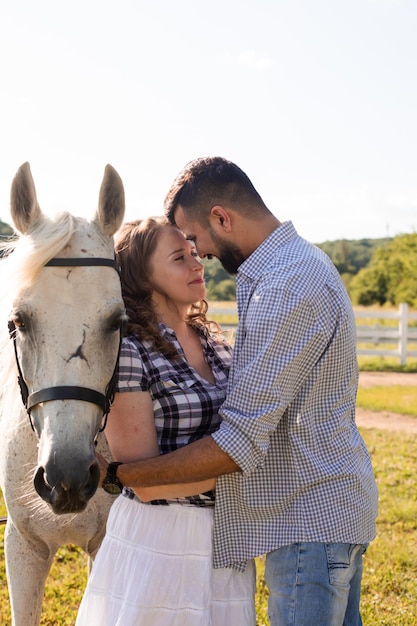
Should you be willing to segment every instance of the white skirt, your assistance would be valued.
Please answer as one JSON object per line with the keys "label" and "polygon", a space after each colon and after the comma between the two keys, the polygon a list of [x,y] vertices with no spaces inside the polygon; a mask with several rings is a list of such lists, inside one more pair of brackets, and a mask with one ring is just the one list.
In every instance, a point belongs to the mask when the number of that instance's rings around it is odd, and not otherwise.
{"label": "white skirt", "polygon": [[75,626],[256,626],[256,617],[254,604],[255,584],[255,562],[251,560],[243,573],[230,568],[214,569],[212,565],[212,542],[213,508],[172,504],[168,506],[144,504],[120,495],[112,506],[108,520],[106,534],[95,560],[79,610]]}

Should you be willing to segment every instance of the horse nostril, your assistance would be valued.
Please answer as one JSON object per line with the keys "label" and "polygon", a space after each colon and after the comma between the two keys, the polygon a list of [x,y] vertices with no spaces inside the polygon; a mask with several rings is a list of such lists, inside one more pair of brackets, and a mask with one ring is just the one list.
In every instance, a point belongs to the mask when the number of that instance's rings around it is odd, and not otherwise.
{"label": "horse nostril", "polygon": [[41,498],[48,503],[51,503],[52,501],[51,495],[53,490],[51,486],[46,483],[45,476],[45,472],[44,468],[40,466],[37,470],[34,477],[34,486],[36,491]]}
{"label": "horse nostril", "polygon": [[99,464],[96,460],[91,466],[90,468],[90,472],[91,480],[98,483],[100,478],[100,468]]}
{"label": "horse nostril", "polygon": [[100,477],[100,469],[98,461],[95,460],[90,467],[89,474],[89,478],[85,486],[88,497],[92,497],[97,489],[99,483]]}

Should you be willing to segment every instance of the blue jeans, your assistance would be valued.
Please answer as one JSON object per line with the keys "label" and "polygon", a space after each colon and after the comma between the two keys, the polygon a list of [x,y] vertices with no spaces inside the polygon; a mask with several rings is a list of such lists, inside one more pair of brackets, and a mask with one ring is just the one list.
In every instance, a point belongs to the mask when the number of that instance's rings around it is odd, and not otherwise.
{"label": "blue jeans", "polygon": [[298,543],[280,548],[267,554],[266,560],[265,579],[269,590],[268,613],[271,626],[362,626],[359,608],[361,580],[362,576],[362,556],[368,546],[342,543],[329,544],[315,543]]}

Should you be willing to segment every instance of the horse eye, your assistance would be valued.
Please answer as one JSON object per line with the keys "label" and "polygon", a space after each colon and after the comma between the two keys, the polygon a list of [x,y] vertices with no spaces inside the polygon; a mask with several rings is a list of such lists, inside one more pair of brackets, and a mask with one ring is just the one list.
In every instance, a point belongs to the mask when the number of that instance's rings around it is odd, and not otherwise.
{"label": "horse eye", "polygon": [[11,333],[17,329],[22,330],[26,328],[25,324],[21,318],[19,317],[14,317],[13,319],[9,320],[8,324],[9,332]]}
{"label": "horse eye", "polygon": [[111,332],[118,331],[124,332],[124,327],[126,323],[126,321],[125,316],[117,315],[111,320],[109,325],[109,329]]}

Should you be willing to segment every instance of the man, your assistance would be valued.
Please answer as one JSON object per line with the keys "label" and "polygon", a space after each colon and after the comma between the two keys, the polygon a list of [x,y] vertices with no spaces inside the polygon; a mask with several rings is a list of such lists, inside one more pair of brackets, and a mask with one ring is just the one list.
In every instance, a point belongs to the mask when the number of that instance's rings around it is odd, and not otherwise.
{"label": "man", "polygon": [[166,214],[195,244],[200,257],[217,256],[227,271],[237,275],[237,301],[239,320],[227,396],[221,410],[223,420],[217,433],[161,457],[118,466],[116,475],[124,485],[142,486],[220,477],[217,482],[214,532],[215,546],[214,565],[244,568],[247,560],[266,552],[265,578],[269,589],[269,619],[272,626],[360,626],[359,604],[363,553],[375,534],[377,492],[369,455],[354,421],[358,374],[354,315],[345,288],[333,264],[324,253],[300,237],[291,222],[281,223],[269,210],[245,173],[236,164],[219,157],[198,159],[188,164],[175,180],[165,200]]}

